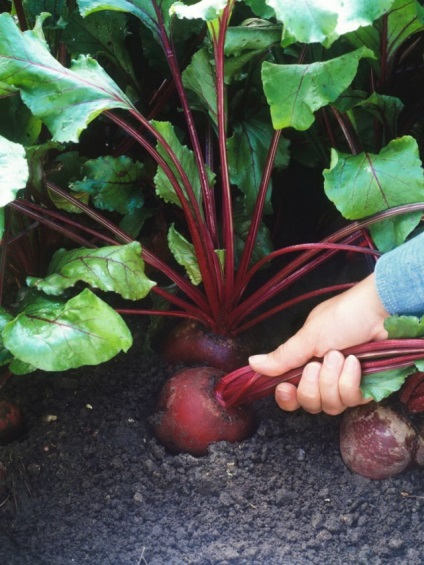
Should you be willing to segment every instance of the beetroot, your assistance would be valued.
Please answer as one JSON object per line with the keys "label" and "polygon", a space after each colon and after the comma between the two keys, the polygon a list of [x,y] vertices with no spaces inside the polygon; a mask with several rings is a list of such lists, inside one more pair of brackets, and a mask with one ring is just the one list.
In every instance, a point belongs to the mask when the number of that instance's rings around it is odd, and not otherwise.
{"label": "beetroot", "polygon": [[166,382],[160,394],[153,424],[156,437],[172,453],[187,452],[197,456],[206,454],[210,444],[220,441],[234,442],[243,440],[251,436],[257,427],[253,408],[249,405],[226,409],[219,402],[215,394],[215,385],[224,373],[218,369],[204,366],[186,369],[177,373]]}
{"label": "beetroot", "polygon": [[4,400],[0,402],[0,445],[5,445],[16,439],[21,434],[23,426],[23,416],[21,410],[13,403]]}
{"label": "beetroot", "polygon": [[252,352],[247,338],[234,338],[214,333],[200,323],[190,320],[184,320],[169,333],[164,344],[161,344],[161,354],[169,364],[175,365],[180,363],[191,366],[202,365],[215,367],[228,372],[246,364],[248,356]]}
{"label": "beetroot", "polygon": [[340,448],[342,457],[346,465],[354,472],[372,479],[385,479],[399,474],[414,463],[417,449],[417,435],[414,428],[406,417],[390,407],[372,402],[368,404],[350,409],[345,412],[342,419],[340,431]]}

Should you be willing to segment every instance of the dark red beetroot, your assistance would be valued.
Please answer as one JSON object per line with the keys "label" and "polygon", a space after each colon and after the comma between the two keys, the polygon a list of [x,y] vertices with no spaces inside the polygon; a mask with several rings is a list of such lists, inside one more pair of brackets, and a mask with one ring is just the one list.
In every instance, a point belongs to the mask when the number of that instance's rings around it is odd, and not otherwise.
{"label": "dark red beetroot", "polygon": [[247,338],[234,337],[234,338],[216,334],[201,324],[191,320],[184,320],[169,333],[164,344],[161,344],[161,354],[169,364],[176,365],[180,363],[191,366],[202,365],[215,367],[227,372],[231,371],[246,364],[248,356],[251,352],[251,345]]}
{"label": "dark red beetroot", "polygon": [[16,439],[21,434],[23,426],[23,416],[21,410],[13,403],[6,401],[0,401],[0,445],[5,445]]}
{"label": "dark red beetroot", "polygon": [[186,369],[177,373],[166,382],[160,394],[153,424],[156,437],[172,453],[187,452],[197,456],[206,454],[210,444],[220,441],[234,442],[243,440],[249,437],[254,433],[256,426],[254,411],[251,405],[247,405],[226,409],[219,403],[214,392],[216,383],[224,374],[221,370],[205,366]]}
{"label": "dark red beetroot", "polygon": [[415,457],[417,449],[417,433],[407,418],[390,407],[372,402],[372,403],[347,410],[343,416],[340,429],[340,448],[342,457],[346,465],[354,472],[372,479],[385,479],[399,474],[415,462]]}

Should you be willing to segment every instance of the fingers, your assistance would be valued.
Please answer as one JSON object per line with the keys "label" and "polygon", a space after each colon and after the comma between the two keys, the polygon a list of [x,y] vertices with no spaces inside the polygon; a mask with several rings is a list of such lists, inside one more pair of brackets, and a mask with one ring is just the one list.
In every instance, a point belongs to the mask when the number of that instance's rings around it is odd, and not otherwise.
{"label": "fingers", "polygon": [[369,399],[364,399],[360,390],[361,368],[358,359],[352,355],[346,358],[338,351],[330,351],[325,356],[322,363],[314,362],[308,363],[305,367],[297,391],[295,387],[287,383],[280,384],[276,390],[275,397],[279,406],[286,411],[293,411],[300,407],[313,414],[323,411],[328,414],[335,415],[342,413],[346,408],[366,403]]}
{"label": "fingers", "polygon": [[249,358],[249,363],[252,369],[259,373],[270,376],[277,376],[291,369],[299,367],[308,362],[314,354],[313,348],[308,346],[308,340],[302,333],[302,329],[300,331],[273,351],[267,354],[256,355]]}
{"label": "fingers", "polygon": [[360,389],[361,377],[361,368],[359,360],[352,355],[351,355],[346,358],[344,365],[344,369],[340,375],[339,386],[340,395],[343,403],[346,407],[352,407],[367,403],[371,401],[371,398],[364,398]]}
{"label": "fingers", "polygon": [[297,389],[294,385],[287,383],[282,383],[276,387],[275,395],[275,399],[277,403],[280,408],[286,411],[294,411],[298,409],[300,405],[297,399]]}

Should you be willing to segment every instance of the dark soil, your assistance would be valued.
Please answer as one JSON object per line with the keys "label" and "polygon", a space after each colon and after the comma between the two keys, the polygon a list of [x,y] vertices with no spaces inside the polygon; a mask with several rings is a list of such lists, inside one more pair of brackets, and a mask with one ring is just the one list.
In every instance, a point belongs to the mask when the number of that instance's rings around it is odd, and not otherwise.
{"label": "dark soil", "polygon": [[424,473],[415,469],[388,481],[372,481],[351,473],[342,462],[338,446],[339,418],[302,413],[283,414],[270,398],[257,405],[261,423],[255,436],[241,444],[216,443],[205,458],[167,454],[152,436],[149,421],[158,392],[170,370],[154,356],[140,360],[135,349],[105,365],[61,374],[33,374],[8,380],[1,397],[20,401],[27,417],[28,432],[21,440],[0,449],[0,460],[6,469],[6,478],[0,481],[0,564],[5,565],[54,565],[271,564],[286,565],[327,564],[422,564],[424,560]]}

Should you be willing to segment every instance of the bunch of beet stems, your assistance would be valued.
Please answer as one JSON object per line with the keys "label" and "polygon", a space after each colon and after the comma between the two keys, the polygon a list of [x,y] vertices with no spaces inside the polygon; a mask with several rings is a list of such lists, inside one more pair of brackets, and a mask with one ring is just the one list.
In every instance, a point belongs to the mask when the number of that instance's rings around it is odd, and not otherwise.
{"label": "bunch of beet stems", "polygon": [[[276,376],[266,376],[254,371],[247,365],[224,376],[217,384],[215,388],[215,395],[220,404],[226,408],[230,408],[249,403],[273,394],[278,384],[285,382],[298,385],[305,365]],[[411,367],[411,372],[415,372],[413,368],[416,361],[424,359],[424,339],[416,338],[412,339],[390,339],[362,344],[343,350],[343,355],[354,355],[360,360],[362,376],[408,367]],[[320,360],[316,358],[312,360]]]}

